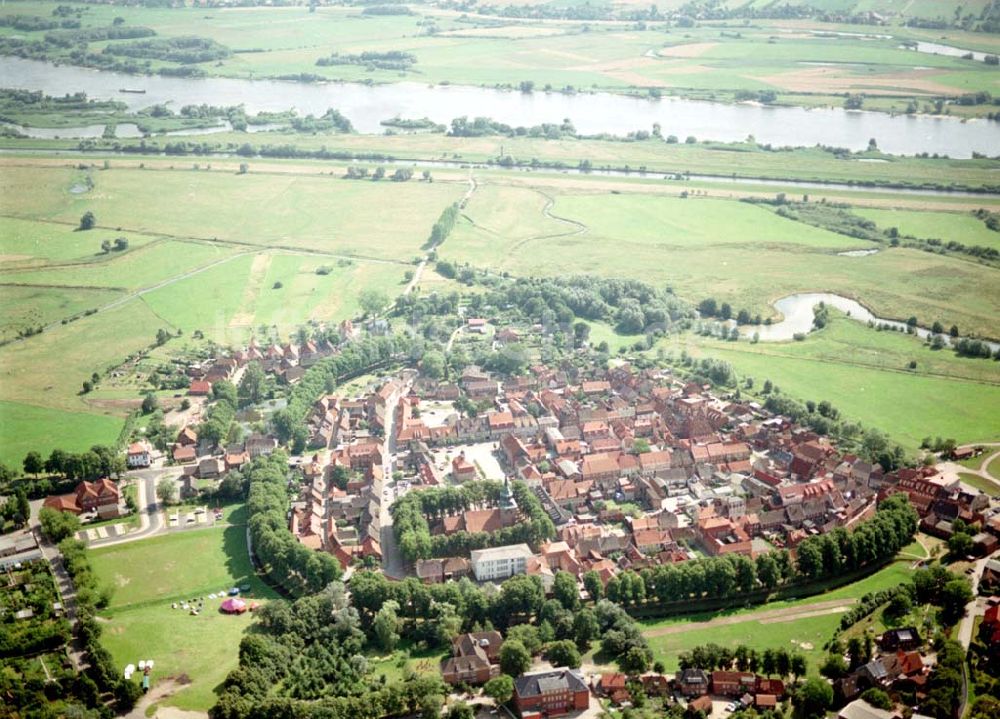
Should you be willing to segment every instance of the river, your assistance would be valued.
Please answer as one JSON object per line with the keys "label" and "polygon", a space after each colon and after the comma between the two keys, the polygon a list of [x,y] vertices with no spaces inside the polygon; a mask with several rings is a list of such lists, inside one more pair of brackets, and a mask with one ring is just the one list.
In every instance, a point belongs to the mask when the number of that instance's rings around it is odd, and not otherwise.
{"label": "river", "polygon": [[[872,312],[855,300],[831,293],[812,292],[789,295],[776,301],[772,304],[783,316],[782,321],[768,325],[741,327],[741,335],[750,336],[757,332],[761,341],[785,341],[793,339],[796,334],[805,334],[812,330],[814,313],[813,308],[821,302],[845,313],[853,320],[865,323],[873,322],[880,325],[888,325],[897,329],[906,330],[906,323],[877,317]],[[915,331],[918,336],[925,339],[932,335],[929,329],[917,327]],[[993,352],[1000,348],[1000,342],[987,342]],[[947,344],[951,344],[951,338],[945,334],[944,339]]]}
{"label": "river", "polygon": [[[309,83],[221,78],[178,78],[130,75],[4,56],[0,61],[0,77],[5,87],[40,91],[55,96],[82,91],[94,99],[118,99],[134,111],[158,103],[169,103],[176,109],[189,104],[244,105],[249,113],[294,109],[303,114],[319,115],[334,107],[348,117],[360,133],[382,133],[381,121],[392,117],[427,118],[446,124],[459,116],[484,116],[514,126],[529,126],[571,119],[580,134],[625,134],[660,124],[664,135],[730,142],[752,135],[761,143],[782,146],[812,146],[819,144],[863,150],[874,137],[884,152],[905,155],[927,152],[968,159],[974,151],[994,155],[1000,147],[1000,125],[984,120],[961,121],[955,118],[899,115],[828,108],[773,107],[747,103],[728,104],[671,98],[657,100],[604,93],[525,93],[466,86],[430,86],[411,82],[380,85],[353,83]],[[121,88],[143,89],[145,94],[120,93]]]}

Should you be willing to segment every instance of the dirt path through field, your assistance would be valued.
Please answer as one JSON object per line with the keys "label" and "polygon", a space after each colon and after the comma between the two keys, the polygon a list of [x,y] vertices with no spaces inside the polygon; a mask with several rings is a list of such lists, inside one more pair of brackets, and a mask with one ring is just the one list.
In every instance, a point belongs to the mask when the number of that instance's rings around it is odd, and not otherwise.
{"label": "dirt path through field", "polygon": [[248,327],[253,325],[256,303],[269,268],[274,256],[268,252],[263,252],[254,256],[239,308],[232,318],[229,323],[229,327]]}
{"label": "dirt path through field", "polygon": [[656,637],[677,634],[720,626],[726,626],[754,621],[766,624],[789,622],[807,618],[845,612],[858,600],[849,598],[814,603],[793,608],[766,610],[753,613],[719,617],[708,621],[692,622],[651,629],[643,632],[645,637]]}

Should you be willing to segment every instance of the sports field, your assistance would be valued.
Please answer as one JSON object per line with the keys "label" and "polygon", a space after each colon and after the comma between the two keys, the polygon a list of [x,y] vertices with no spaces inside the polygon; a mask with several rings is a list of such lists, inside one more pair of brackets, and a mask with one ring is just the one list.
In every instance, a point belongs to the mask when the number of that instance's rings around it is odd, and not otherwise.
{"label": "sports field", "polygon": [[[237,664],[237,647],[242,636],[253,621],[252,615],[228,616],[217,611],[222,599],[210,600],[207,595],[248,583],[252,587],[249,597],[266,600],[275,596],[253,573],[247,553],[242,508],[234,509],[226,525],[208,529],[183,530],[137,542],[91,551],[91,562],[99,581],[116,588],[109,608],[102,612],[102,642],[120,666],[147,658],[155,660],[154,682],[172,679],[184,686],[163,703],[183,709],[206,711],[215,701],[214,689]],[[204,610],[197,617],[171,604],[205,597]]]}

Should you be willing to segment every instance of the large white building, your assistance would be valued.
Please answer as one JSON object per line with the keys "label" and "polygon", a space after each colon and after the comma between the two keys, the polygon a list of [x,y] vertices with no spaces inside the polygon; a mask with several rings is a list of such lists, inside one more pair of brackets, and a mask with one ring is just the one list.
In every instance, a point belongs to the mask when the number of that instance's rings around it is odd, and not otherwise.
{"label": "large white building", "polygon": [[471,556],[472,569],[477,581],[483,581],[502,580],[518,574],[526,573],[528,561],[534,555],[528,545],[523,543],[519,544],[472,551]]}

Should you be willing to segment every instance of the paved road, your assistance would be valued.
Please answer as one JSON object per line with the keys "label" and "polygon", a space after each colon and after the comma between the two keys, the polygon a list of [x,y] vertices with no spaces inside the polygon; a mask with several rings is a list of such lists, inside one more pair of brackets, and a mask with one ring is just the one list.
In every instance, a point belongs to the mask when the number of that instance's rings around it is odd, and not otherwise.
{"label": "paved road", "polygon": [[986,564],[989,559],[1000,556],[1000,550],[991,555],[976,561],[974,571],[970,578],[974,597],[965,607],[965,614],[960,623],[958,631],[958,639],[967,652],[970,646],[976,617],[984,615],[986,608],[985,599],[978,596],[978,587]]}
{"label": "paved road", "polygon": [[178,477],[183,470],[171,468],[163,469],[138,470],[129,474],[137,480],[137,505],[140,522],[139,529],[128,533],[122,536],[88,542],[88,547],[93,548],[112,546],[143,539],[158,534],[166,529],[163,515],[159,508],[156,496],[156,484],[160,477]]}
{"label": "paved road", "polygon": [[[401,579],[406,577],[406,565],[399,551],[395,536],[390,509],[396,494],[393,490],[387,495],[383,494],[380,504],[380,541],[382,552],[382,570],[388,577]],[[383,451],[384,451],[385,463],[383,469],[387,484],[391,480],[396,451],[395,432],[396,406],[388,414]],[[413,382],[407,382],[400,393],[400,400],[408,394]]]}
{"label": "paved road", "polygon": [[[971,474],[979,477],[993,485],[998,492],[1000,492],[1000,482],[986,471],[989,464],[1000,455],[1000,449],[981,456],[978,468],[972,468],[953,462],[939,462],[936,466],[941,473],[950,477],[958,477],[959,473]],[[977,447],[989,447],[1000,448],[1000,443],[990,443],[986,442],[962,446]]]}

